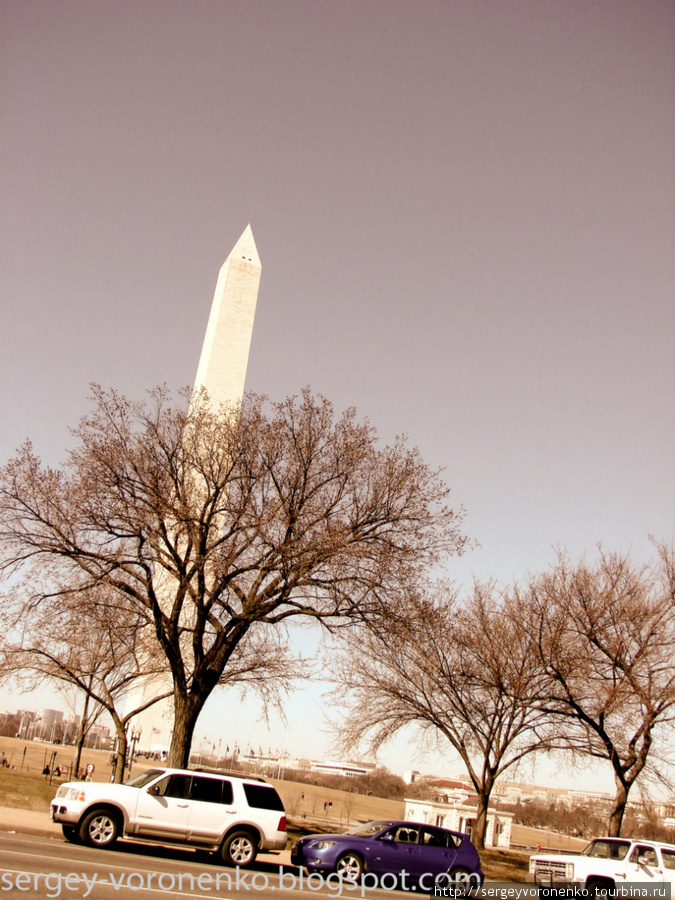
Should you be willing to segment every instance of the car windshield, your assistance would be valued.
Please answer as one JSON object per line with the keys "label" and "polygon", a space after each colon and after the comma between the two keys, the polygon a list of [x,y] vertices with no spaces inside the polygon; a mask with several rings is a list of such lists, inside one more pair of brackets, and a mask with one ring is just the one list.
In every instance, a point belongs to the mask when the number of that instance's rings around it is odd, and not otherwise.
{"label": "car windshield", "polygon": [[125,785],[133,787],[140,788],[152,781],[156,778],[164,773],[164,769],[150,769],[136,776],[135,776],[124,782]]}
{"label": "car windshield", "polygon": [[615,860],[623,860],[627,853],[631,843],[627,841],[604,839],[599,839],[591,842],[583,851],[581,855],[597,858],[603,858]]}
{"label": "car windshield", "polygon": [[365,837],[371,836],[386,828],[391,826],[395,823],[391,821],[374,821],[365,824],[346,833],[357,835]]}

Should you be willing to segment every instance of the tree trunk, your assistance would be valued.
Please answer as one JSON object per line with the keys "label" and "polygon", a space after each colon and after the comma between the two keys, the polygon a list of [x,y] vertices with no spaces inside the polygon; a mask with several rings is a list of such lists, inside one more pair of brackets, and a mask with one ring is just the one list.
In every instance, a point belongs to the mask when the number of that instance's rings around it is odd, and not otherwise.
{"label": "tree trunk", "polygon": [[484,850],[485,846],[485,839],[487,828],[487,816],[489,800],[489,792],[480,791],[478,794],[478,801],[474,826],[472,832],[472,836],[471,840],[475,848],[480,851]]}
{"label": "tree trunk", "polygon": [[609,819],[608,826],[608,836],[613,837],[620,837],[622,822],[628,797],[629,785],[615,776],[616,792],[614,803]]}
{"label": "tree trunk", "polygon": [[174,724],[171,744],[167,759],[167,767],[186,769],[188,766],[192,741],[198,717],[203,706],[203,700],[196,701],[193,696],[185,697],[177,693],[174,696]]}
{"label": "tree trunk", "polygon": [[112,715],[114,722],[117,740],[117,748],[115,760],[114,783],[121,783],[124,779],[128,745],[127,737],[124,725],[117,715]]}
{"label": "tree trunk", "polygon": [[73,766],[74,770],[74,778],[77,779],[80,767],[81,756],[84,743],[86,738],[87,732],[86,724],[90,697],[89,693],[85,693],[85,700],[84,707],[78,731],[76,746],[76,754]]}

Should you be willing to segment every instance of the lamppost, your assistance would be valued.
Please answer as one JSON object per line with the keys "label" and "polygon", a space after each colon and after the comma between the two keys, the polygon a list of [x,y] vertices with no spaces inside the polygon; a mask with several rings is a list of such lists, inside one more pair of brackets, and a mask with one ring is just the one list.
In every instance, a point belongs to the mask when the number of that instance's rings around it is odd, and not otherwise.
{"label": "lamppost", "polygon": [[130,748],[130,752],[128,766],[128,772],[131,773],[132,765],[133,762],[137,744],[140,739],[141,735],[141,730],[137,731],[139,732],[133,731],[131,735]]}

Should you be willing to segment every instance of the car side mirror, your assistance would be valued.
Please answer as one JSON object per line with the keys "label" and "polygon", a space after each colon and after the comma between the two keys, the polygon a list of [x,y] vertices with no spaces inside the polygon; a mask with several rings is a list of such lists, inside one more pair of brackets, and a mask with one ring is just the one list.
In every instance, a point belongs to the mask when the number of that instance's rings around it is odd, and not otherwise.
{"label": "car side mirror", "polygon": [[147,793],[154,796],[158,796],[160,792],[160,785],[156,784],[148,788],[148,789]]}
{"label": "car side mirror", "polygon": [[393,842],[394,838],[394,836],[390,833],[386,833],[380,837],[380,840],[384,841]]}

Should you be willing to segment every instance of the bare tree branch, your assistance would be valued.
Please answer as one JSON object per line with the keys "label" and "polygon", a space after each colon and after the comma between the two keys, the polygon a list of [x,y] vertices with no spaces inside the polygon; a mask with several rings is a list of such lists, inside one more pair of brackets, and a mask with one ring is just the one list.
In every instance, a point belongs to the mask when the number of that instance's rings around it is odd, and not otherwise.
{"label": "bare tree branch", "polygon": [[574,566],[563,553],[551,571],[533,579],[520,597],[519,616],[535,638],[537,653],[547,679],[538,706],[554,714],[561,724],[561,738],[570,751],[611,762],[617,792],[609,823],[609,835],[619,835],[630,788],[645,771],[653,754],[653,742],[663,728],[675,722],[675,661],[672,650],[675,640],[675,570],[672,550],[659,546],[657,562],[649,566],[637,566],[626,556],[602,553],[597,565],[591,566],[582,561]]}
{"label": "bare tree branch", "polygon": [[[205,393],[182,406],[171,406],[165,389],[155,390],[146,403],[138,403],[94,387],[94,409],[75,430],[76,445],[60,469],[44,468],[28,443],[0,471],[0,573],[30,575],[33,564],[46,573],[30,602],[37,607],[60,594],[60,585],[104,586],[149,621],[173,680],[174,728],[170,763],[186,765],[195,724],[206,699],[236,663],[236,653],[264,625],[273,626],[298,616],[332,627],[366,619],[387,604],[386,598],[422,568],[439,563],[447,553],[461,553],[466,541],[459,529],[463,514],[446,506],[448,490],[439,475],[401,441],[382,449],[370,424],[357,422],[353,409],[336,418],[330,403],[307,392],[276,405],[251,395],[240,409],[213,410]],[[278,661],[261,643],[258,668],[268,665],[272,677]]]}
{"label": "bare tree branch", "polygon": [[446,586],[424,595],[412,594],[393,606],[388,615],[359,632],[358,641],[350,642],[334,669],[341,696],[347,691],[351,699],[341,730],[344,746],[353,747],[365,740],[374,751],[406,726],[413,725],[420,734],[436,733],[446,740],[462,759],[479,798],[473,840],[480,849],[484,844],[489,798],[496,779],[530,752],[553,747],[547,730],[549,715],[534,707],[533,700],[537,695],[541,675],[526,632],[515,626],[506,609],[510,598],[499,594],[493,586],[476,584],[464,603],[456,591]]}

